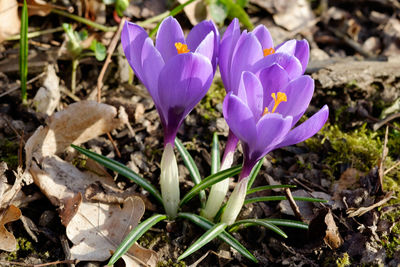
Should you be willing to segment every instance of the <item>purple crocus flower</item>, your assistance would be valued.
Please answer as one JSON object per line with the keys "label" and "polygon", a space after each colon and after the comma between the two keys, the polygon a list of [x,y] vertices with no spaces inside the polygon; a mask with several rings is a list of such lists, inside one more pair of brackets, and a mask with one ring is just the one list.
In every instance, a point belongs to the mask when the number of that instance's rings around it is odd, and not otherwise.
{"label": "purple crocus flower", "polygon": [[239,212],[245,198],[248,179],[249,174],[256,163],[269,152],[280,147],[296,144],[309,138],[319,131],[327,120],[329,112],[326,105],[309,119],[296,127],[295,126],[308,107],[314,91],[314,80],[309,76],[303,75],[293,80],[288,80],[286,72],[282,71],[282,67],[276,64],[263,69],[263,75],[261,79],[251,72],[242,73],[237,95],[231,92],[224,98],[223,109],[224,116],[231,130],[240,140],[242,144],[244,156],[243,168],[239,177],[239,182],[231,196],[221,220],[229,224],[234,222]]}
{"label": "purple crocus flower", "polygon": [[137,76],[146,87],[152,97],[160,117],[164,132],[164,149],[161,161],[160,185],[165,211],[171,219],[176,217],[180,198],[178,169],[173,148],[177,132],[184,119],[194,107],[204,96],[211,85],[217,64],[217,57],[219,49],[219,34],[214,24],[210,21],[205,21],[196,25],[185,39],[182,29],[176,19],[168,17],[161,24],[157,33],[155,46],[144,29],[133,23],[126,22],[122,31],[121,41],[127,60]]}
{"label": "purple crocus flower", "polygon": [[155,46],[144,29],[136,24],[128,22],[124,25],[121,36],[121,41],[127,60],[138,78],[147,88],[159,113],[164,130],[164,145],[169,143],[174,147],[174,140],[178,129],[184,119],[199,101],[203,98],[211,84],[217,63],[217,57],[219,50],[219,34],[212,21],[204,21],[195,26],[185,39],[183,32],[177,20],[172,17],[168,17],[160,25],[156,39]]}

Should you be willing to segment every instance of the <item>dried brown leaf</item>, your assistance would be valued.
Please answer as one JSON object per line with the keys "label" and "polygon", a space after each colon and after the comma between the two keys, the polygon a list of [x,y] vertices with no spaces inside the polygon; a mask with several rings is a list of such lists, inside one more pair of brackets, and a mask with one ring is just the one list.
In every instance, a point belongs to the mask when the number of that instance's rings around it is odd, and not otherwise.
{"label": "dried brown leaf", "polygon": [[36,15],[43,16],[47,16],[51,11],[53,7],[46,2],[47,1],[39,0],[27,0],[28,10],[29,17],[30,16]]}
{"label": "dried brown leaf", "polygon": [[10,205],[0,218],[0,250],[3,250],[11,252],[16,250],[17,246],[17,242],[13,234],[7,231],[7,230],[4,225],[10,222],[18,220],[21,216],[21,211],[16,206],[12,205]]}
{"label": "dried brown leaf", "polygon": [[20,20],[18,14],[18,5],[17,0],[0,0],[0,43],[4,41],[6,39],[11,36],[19,33],[20,31]]}

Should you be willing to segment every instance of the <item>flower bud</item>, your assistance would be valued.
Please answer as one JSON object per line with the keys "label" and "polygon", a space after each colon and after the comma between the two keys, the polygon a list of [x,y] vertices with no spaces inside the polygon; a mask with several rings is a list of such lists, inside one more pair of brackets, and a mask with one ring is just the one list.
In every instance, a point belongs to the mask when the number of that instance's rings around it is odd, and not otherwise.
{"label": "flower bud", "polygon": [[180,199],[179,182],[178,166],[177,165],[176,159],[172,145],[169,143],[167,143],[164,149],[161,161],[161,173],[160,178],[161,192],[163,200],[164,207],[166,212],[170,219],[174,219],[176,217],[179,203]]}

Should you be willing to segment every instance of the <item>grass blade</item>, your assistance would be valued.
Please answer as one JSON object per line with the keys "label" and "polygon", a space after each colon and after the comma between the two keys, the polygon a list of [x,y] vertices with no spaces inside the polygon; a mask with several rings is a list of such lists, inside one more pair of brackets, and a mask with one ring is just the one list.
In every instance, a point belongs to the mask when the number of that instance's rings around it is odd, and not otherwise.
{"label": "grass blade", "polygon": [[162,214],[156,214],[141,223],[134,228],[121,243],[112,256],[108,263],[109,266],[113,265],[123,254],[127,252],[132,245],[147,231],[153,226],[157,223],[163,220],[167,220],[167,216]]}
{"label": "grass blade", "polygon": [[226,223],[221,222],[221,223],[216,224],[214,225],[209,229],[186,250],[183,254],[178,257],[178,261],[182,260],[183,259],[196,251],[205,245],[216,237],[222,233],[227,226]]}
{"label": "grass blade", "polygon": [[211,151],[211,174],[214,174],[218,172],[220,168],[220,154],[219,145],[219,141],[217,133],[214,133],[213,135],[213,139]]}
{"label": "grass blade", "polygon": [[247,187],[247,189],[250,189],[252,186],[262,166],[264,159],[263,157],[262,159],[260,159],[252,170],[250,174],[250,178]]}
{"label": "grass blade", "polygon": [[83,148],[74,145],[70,145],[75,149],[81,153],[94,160],[104,166],[130,179],[146,190],[151,194],[162,204],[163,204],[161,195],[157,189],[153,185],[133,171],[124,165],[114,160],[108,158],[104,156]]}
{"label": "grass blade", "polygon": [[[174,16],[181,12],[185,6],[186,6],[195,1],[196,0],[189,0],[184,3],[178,6],[172,10],[171,10],[167,16]],[[149,35],[149,37],[152,37],[157,31],[162,21],[160,21],[154,29],[152,29]]]}
{"label": "grass blade", "polygon": [[257,192],[267,190],[283,188],[296,188],[296,186],[294,185],[266,185],[268,186],[263,186],[250,189],[248,189],[246,194],[248,195]]}
{"label": "grass blade", "polygon": [[287,238],[287,235],[278,227],[271,223],[266,221],[263,219],[244,219],[246,220],[241,220],[236,222],[232,224],[230,229],[229,232],[236,231],[240,226],[245,227],[258,225],[263,226],[271,230],[285,238]]}
{"label": "grass blade", "polygon": [[300,221],[296,221],[283,219],[275,219],[271,218],[273,219],[262,219],[272,224],[281,226],[297,228],[302,229],[308,230],[308,224],[305,223]]}
{"label": "grass blade", "polygon": [[21,84],[21,94],[22,102],[26,104],[27,96],[27,83],[28,67],[27,63],[28,57],[28,16],[26,0],[24,0],[21,16],[20,42],[19,59],[20,76]]}
{"label": "grass blade", "polygon": [[[269,196],[265,197],[258,197],[247,199],[244,202],[244,204],[267,201],[279,201],[288,199],[285,197],[287,196]],[[327,200],[314,198],[306,197],[297,197],[293,196],[293,199],[297,201],[317,202],[325,203],[328,202]]]}
{"label": "grass blade", "polygon": [[[182,143],[178,138],[175,138],[175,145],[183,160],[186,167],[189,171],[191,177],[196,186],[198,184],[201,182],[201,177],[198,169],[193,159]],[[204,191],[205,190],[199,191],[199,195],[202,207],[203,208],[205,207],[206,199],[206,195]]]}
{"label": "grass blade", "polygon": [[[222,231],[218,238],[225,242],[235,249],[245,257],[256,263],[259,261],[242,245],[242,244],[226,231]],[[214,224],[205,218],[195,214],[187,213],[178,213],[178,217],[190,220],[191,221],[200,227],[207,230],[211,228]]]}
{"label": "grass blade", "polygon": [[236,166],[223,171],[221,171],[215,174],[213,174],[207,177],[198,184],[193,187],[182,199],[180,203],[180,207],[181,206],[187,202],[196,195],[202,190],[222,180],[233,176],[238,174],[241,170],[242,166]]}

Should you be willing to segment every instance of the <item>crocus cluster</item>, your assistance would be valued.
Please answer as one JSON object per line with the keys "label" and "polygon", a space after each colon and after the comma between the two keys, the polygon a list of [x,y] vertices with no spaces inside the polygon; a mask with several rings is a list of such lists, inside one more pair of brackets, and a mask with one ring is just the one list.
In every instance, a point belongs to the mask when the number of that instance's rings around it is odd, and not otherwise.
{"label": "crocus cluster", "polygon": [[[208,20],[197,25],[191,30],[186,39],[178,22],[170,16],[161,23],[156,39],[155,47],[145,31],[136,24],[126,23],[121,38],[125,54],[136,75],[146,87],[154,101],[164,129],[164,151],[161,163],[161,189],[166,212],[172,218],[176,216],[179,199],[178,170],[173,150],[175,138],[179,127],[188,114],[206,93],[211,83],[218,64],[227,94],[223,103],[223,114],[230,129],[227,143],[220,169],[225,169],[231,166],[238,141],[242,144],[244,156],[243,166],[237,185],[228,201],[227,206],[221,218],[222,222],[229,224],[234,222],[243,204],[246,193],[249,174],[257,162],[273,149],[298,143],[312,136],[321,129],[328,117],[328,106],[324,107],[301,125],[296,125],[310,104],[314,89],[314,81],[310,76],[304,75],[309,59],[309,46],[306,40],[291,40],[275,46],[266,26],[260,25],[251,32],[240,31],[238,19],[234,19],[225,32],[221,42],[215,25]],[[212,187],[206,207],[202,212],[205,217],[213,218],[223,202],[229,186],[229,178]]]}

